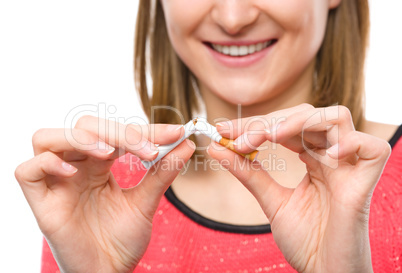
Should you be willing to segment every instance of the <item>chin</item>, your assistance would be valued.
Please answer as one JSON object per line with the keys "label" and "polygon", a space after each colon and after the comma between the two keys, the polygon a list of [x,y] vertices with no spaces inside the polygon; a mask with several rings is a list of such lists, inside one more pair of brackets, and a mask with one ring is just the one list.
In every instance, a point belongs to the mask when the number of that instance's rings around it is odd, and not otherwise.
{"label": "chin", "polygon": [[205,91],[213,94],[223,100],[231,104],[247,106],[260,103],[262,101],[264,101],[272,95],[273,88],[272,84],[266,82],[266,79],[261,79],[261,77],[256,77],[256,75],[250,75],[249,73],[241,75],[238,74],[234,75],[223,75],[220,77],[216,77],[218,74],[208,76],[202,78],[209,81],[203,80],[202,83],[205,87]]}
{"label": "chin", "polygon": [[261,101],[265,100],[266,94],[266,92],[262,93],[257,91],[252,87],[246,88],[241,88],[235,87],[231,88],[226,86],[225,91],[215,92],[214,93],[223,100],[231,104],[236,105],[249,106],[260,103]]}

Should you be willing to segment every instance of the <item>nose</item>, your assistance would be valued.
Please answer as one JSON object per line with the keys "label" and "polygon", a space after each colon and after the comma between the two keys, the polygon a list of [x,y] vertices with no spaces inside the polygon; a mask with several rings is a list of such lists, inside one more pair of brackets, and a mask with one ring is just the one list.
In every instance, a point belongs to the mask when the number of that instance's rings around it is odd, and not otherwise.
{"label": "nose", "polygon": [[253,1],[247,0],[216,0],[215,3],[216,3],[211,13],[212,19],[227,33],[231,35],[235,35],[240,33],[249,26],[250,26],[257,21],[259,14],[259,9],[252,4]]}

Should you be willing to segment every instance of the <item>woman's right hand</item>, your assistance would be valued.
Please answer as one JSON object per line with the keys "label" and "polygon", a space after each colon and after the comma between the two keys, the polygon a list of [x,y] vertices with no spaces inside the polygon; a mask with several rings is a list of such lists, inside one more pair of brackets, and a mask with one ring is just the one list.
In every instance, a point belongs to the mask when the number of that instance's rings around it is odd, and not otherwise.
{"label": "woman's right hand", "polygon": [[80,119],[74,129],[41,129],[33,137],[34,158],[18,166],[15,173],[17,179],[60,268],[61,272],[131,272],[146,251],[151,236],[152,220],[160,200],[166,190],[195,150],[195,145],[189,139],[183,142],[162,159],[163,168],[158,168],[159,164],[154,165],[135,188],[121,189],[113,177],[110,169],[115,159],[123,153],[129,152],[144,160],[152,160],[157,156],[155,143],[166,144],[176,142],[185,131],[177,125],[156,124],[155,126],[126,125],[87,116]]}

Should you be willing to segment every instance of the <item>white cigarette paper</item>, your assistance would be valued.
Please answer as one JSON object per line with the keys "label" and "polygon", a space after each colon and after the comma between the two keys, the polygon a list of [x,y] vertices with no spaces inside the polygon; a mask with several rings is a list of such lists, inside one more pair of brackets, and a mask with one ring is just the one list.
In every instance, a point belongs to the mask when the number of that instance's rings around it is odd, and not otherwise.
{"label": "white cigarette paper", "polygon": [[196,131],[196,128],[192,119],[188,123],[183,126],[185,133],[179,140],[171,144],[163,145],[159,145],[158,148],[159,152],[157,157],[152,161],[148,161],[142,160],[141,161],[145,168],[148,169],[150,168],[162,158],[166,155],[176,147],[182,142]]}
{"label": "white cigarette paper", "polygon": [[197,121],[195,126],[197,131],[207,136],[217,143],[219,143],[222,138],[222,137],[217,131],[216,127],[215,127],[208,123],[206,119],[204,118],[199,118],[199,117],[195,119]]}

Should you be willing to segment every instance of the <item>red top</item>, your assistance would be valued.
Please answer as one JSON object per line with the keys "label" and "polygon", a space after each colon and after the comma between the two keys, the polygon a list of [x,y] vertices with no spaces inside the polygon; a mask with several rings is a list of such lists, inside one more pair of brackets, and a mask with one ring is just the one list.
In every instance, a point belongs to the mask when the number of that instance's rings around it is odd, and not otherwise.
{"label": "red top", "polygon": [[[196,213],[176,198],[170,188],[161,201],[154,218],[152,237],[146,253],[134,272],[249,272],[296,272],[286,261],[274,241],[269,225],[255,226],[239,226],[224,224],[207,219]],[[392,153],[372,197],[369,225],[370,240],[374,272],[402,272],[402,140],[398,140],[402,132],[401,126],[390,142],[393,147]],[[117,160],[112,169],[113,174],[121,187],[133,187],[140,181],[145,171],[130,170],[131,164],[138,164],[139,159],[132,155],[125,155],[124,160]],[[42,261],[42,273],[49,273],[60,272],[47,243],[44,241]]]}

